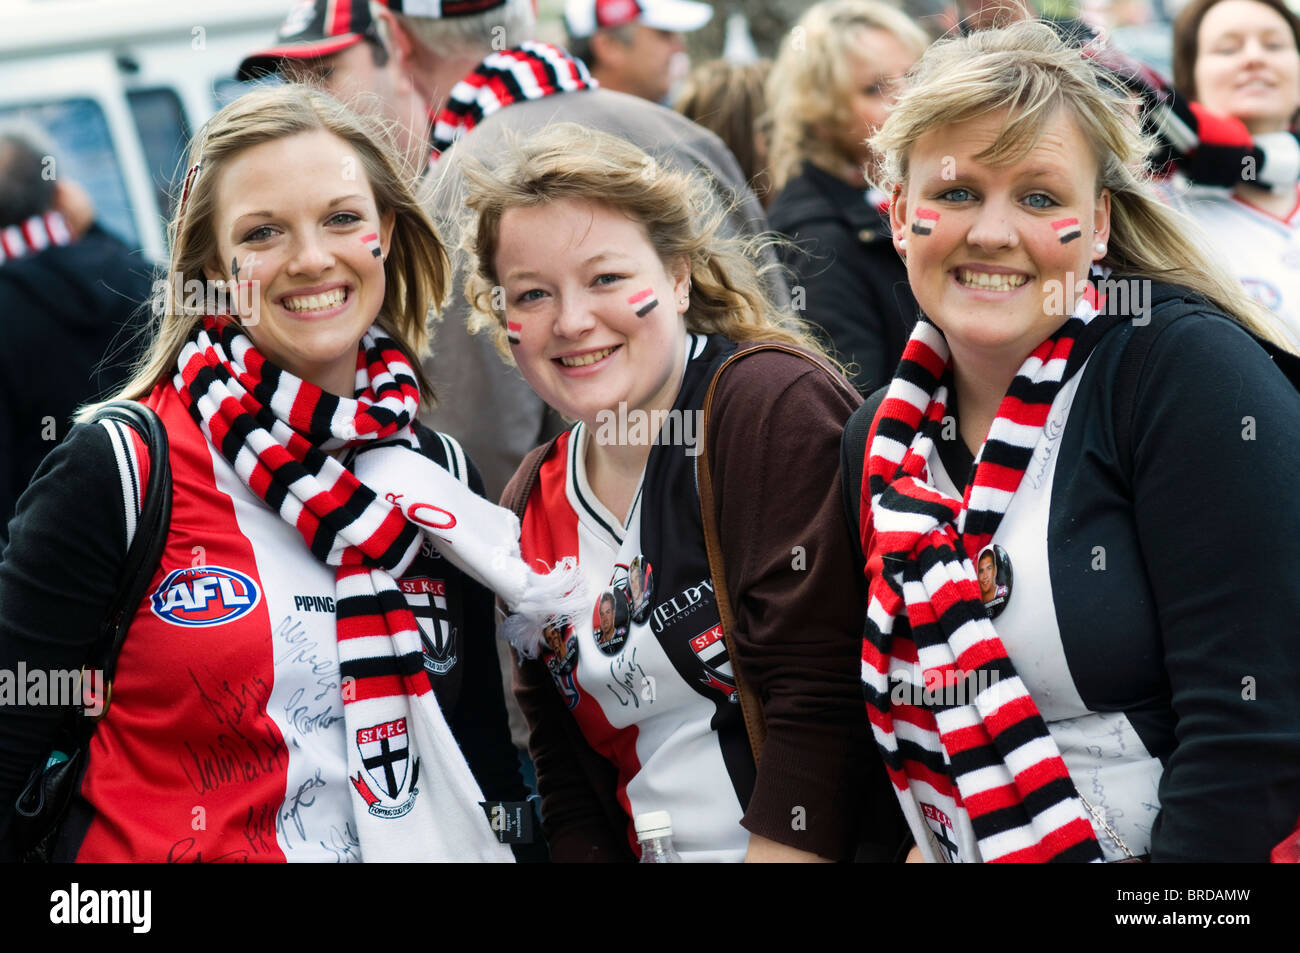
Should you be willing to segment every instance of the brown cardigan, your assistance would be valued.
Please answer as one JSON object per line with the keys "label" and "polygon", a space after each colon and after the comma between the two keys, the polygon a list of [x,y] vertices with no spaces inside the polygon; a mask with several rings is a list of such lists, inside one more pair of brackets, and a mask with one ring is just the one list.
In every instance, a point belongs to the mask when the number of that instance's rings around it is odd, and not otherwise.
{"label": "brown cardigan", "polygon": [[[844,517],[839,472],[839,446],[844,423],[861,401],[829,377],[835,373],[794,355],[765,351],[734,363],[719,380],[706,433],[718,524],[733,605],[739,671],[762,701],[768,731],[755,787],[742,824],[752,833],[832,859],[850,858],[861,834],[858,823],[865,815],[887,812],[890,823],[880,823],[884,856],[896,841],[896,800],[880,783],[884,776],[870,736],[860,684],[863,583],[855,568],[852,532]],[[587,744],[542,662],[524,660],[515,670],[515,695],[530,725],[530,749],[537,771],[552,858],[557,861],[634,860],[627,838],[628,817],[615,799],[615,767]],[[541,465],[555,441],[531,451],[508,485],[501,503],[521,516]]]}

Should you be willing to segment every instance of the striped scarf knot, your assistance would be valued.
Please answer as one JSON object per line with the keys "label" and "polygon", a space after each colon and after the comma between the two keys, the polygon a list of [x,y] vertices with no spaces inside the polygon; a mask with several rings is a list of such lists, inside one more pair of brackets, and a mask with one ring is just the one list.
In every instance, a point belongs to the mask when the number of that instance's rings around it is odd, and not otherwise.
{"label": "striped scarf knot", "polygon": [[[910,826],[928,859],[940,859],[925,818],[945,818],[947,810],[965,809],[982,859],[1002,862],[1099,861],[1102,854],[1066,767],[1038,709],[1018,675],[982,603],[973,561],[992,539],[1019,486],[1057,393],[1081,362],[1070,360],[1080,335],[1102,304],[1092,282],[1071,316],[1025,360],[1002,401],[960,501],[935,488],[927,464],[948,411],[952,357],[941,331],[925,318],[916,325],[876,418],[863,469],[861,534],[870,592],[861,667],[869,721]],[[977,690],[959,700],[943,693],[918,702],[922,688],[951,685],[966,678]]]}

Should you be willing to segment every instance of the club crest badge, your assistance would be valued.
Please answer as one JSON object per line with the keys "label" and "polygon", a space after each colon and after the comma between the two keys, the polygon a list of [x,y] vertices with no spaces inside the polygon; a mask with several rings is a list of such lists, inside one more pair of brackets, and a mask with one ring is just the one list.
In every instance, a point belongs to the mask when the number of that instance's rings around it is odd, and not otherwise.
{"label": "club crest badge", "polygon": [[[365,803],[369,813],[378,817],[390,818],[404,816],[413,808],[418,789],[419,758],[410,763],[407,727],[407,720],[403,717],[396,720],[357,730],[355,740],[365,772],[349,779]],[[409,793],[405,793],[409,773]]]}
{"label": "club crest badge", "polygon": [[423,650],[424,668],[432,674],[443,675],[455,665],[457,660],[457,628],[452,623],[447,607],[445,581],[424,576],[402,578],[398,583],[419,626]]}
{"label": "club crest badge", "polygon": [[730,702],[738,702],[731,662],[728,655],[723,632],[722,624],[720,623],[691,639],[690,645],[698,660],[705,670],[701,680],[710,687],[725,694]]}

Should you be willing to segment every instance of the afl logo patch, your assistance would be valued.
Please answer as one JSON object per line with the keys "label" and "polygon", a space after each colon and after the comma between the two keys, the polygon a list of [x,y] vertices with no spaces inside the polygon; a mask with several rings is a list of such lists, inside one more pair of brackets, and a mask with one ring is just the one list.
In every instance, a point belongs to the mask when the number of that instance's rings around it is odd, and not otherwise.
{"label": "afl logo patch", "polygon": [[236,571],[216,566],[204,566],[176,570],[168,574],[151,597],[151,608],[155,615],[174,625],[196,627],[219,625],[232,621],[253,609],[261,599],[259,589],[249,577]]}

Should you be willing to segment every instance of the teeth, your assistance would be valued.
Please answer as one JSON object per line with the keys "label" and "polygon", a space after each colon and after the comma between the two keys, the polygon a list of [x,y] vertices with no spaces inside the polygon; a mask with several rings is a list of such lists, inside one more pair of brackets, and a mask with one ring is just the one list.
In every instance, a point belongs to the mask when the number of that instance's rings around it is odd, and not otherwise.
{"label": "teeth", "polygon": [[577,356],[559,358],[561,362],[565,367],[578,367],[585,366],[596,363],[615,351],[615,347],[610,347],[599,351]]}
{"label": "teeth", "polygon": [[283,305],[289,310],[296,312],[323,310],[342,304],[346,296],[345,289],[337,288],[323,294],[283,298]]}
{"label": "teeth", "polygon": [[1020,275],[993,274],[982,272],[959,271],[959,279],[964,286],[972,288],[1005,291],[1009,291],[1022,285],[1028,280],[1027,276]]}

